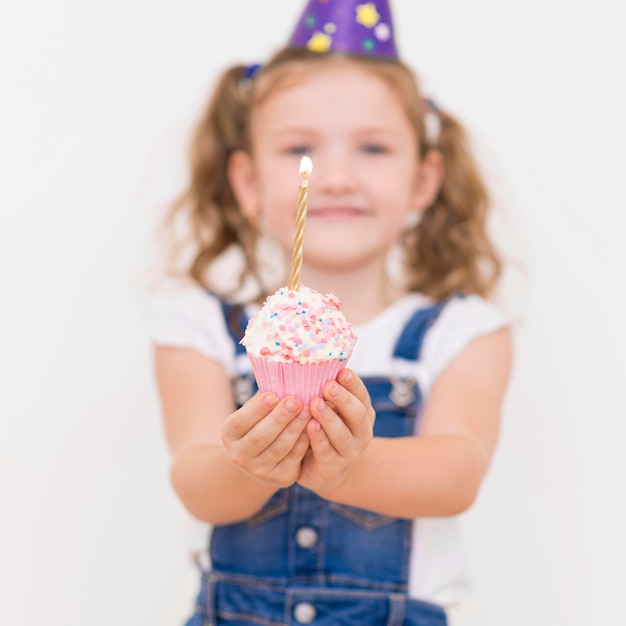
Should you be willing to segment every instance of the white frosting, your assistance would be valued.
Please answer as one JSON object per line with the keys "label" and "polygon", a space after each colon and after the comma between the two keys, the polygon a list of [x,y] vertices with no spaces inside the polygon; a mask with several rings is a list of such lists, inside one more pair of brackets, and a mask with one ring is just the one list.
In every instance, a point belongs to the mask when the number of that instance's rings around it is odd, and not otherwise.
{"label": "white frosting", "polygon": [[249,354],[277,362],[310,363],[333,360],[346,361],[352,352],[356,338],[351,326],[342,313],[340,300],[331,294],[325,295],[302,285],[297,292],[285,287],[280,289],[268,297],[264,305],[249,322],[242,342]]}

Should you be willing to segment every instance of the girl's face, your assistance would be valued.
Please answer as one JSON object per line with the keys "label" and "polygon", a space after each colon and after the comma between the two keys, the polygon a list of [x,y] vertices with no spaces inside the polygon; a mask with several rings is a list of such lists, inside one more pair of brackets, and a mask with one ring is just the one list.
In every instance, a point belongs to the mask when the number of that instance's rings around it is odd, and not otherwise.
{"label": "girl's face", "polygon": [[230,162],[230,177],[241,207],[249,219],[263,222],[290,258],[293,247],[301,156],[309,155],[313,163],[313,172],[309,179],[309,204],[304,243],[304,265],[323,271],[342,271],[368,263],[383,263],[390,247],[404,230],[411,215],[426,209],[435,197],[440,179],[439,158],[428,158],[419,163],[417,139],[396,95],[382,79],[348,61],[329,64],[308,74],[294,84],[279,87],[254,110],[251,129],[252,157],[239,152]]}

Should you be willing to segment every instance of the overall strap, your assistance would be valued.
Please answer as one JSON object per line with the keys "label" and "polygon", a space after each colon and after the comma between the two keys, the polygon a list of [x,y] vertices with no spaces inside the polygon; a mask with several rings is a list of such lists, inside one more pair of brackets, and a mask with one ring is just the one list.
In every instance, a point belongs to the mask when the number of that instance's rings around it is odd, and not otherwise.
{"label": "overall strap", "polygon": [[246,354],[245,347],[240,342],[244,335],[248,320],[243,306],[239,304],[229,303],[219,298],[226,327],[230,337],[234,344],[237,356]]}
{"label": "overall strap", "polygon": [[415,311],[404,327],[394,347],[392,371],[390,378],[392,389],[389,395],[392,402],[400,408],[410,406],[416,398],[416,379],[414,374],[416,365],[420,358],[423,344],[426,334],[438,318],[448,301],[444,301],[434,305]]}
{"label": "overall strap", "polygon": [[417,310],[411,317],[405,325],[395,345],[393,355],[394,359],[400,359],[413,362],[419,361],[424,340],[427,332],[436,321],[449,300],[447,300],[425,308]]}
{"label": "overall strap", "polygon": [[224,301],[219,296],[215,296],[219,299],[226,328],[233,344],[235,355],[235,364],[237,375],[232,378],[231,382],[235,403],[239,408],[254,394],[257,388],[245,347],[240,342],[243,337],[248,322],[248,318],[243,305]]}

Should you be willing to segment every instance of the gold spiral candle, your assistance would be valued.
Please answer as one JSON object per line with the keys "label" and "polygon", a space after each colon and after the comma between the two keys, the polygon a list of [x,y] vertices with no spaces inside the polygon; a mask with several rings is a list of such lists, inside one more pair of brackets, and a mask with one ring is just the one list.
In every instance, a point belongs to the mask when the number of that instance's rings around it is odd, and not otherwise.
{"label": "gold spiral candle", "polygon": [[301,158],[300,173],[302,180],[299,186],[299,192],[297,208],[296,227],[292,260],[292,268],[289,283],[289,288],[294,291],[298,291],[300,287],[301,275],[303,260],[304,233],[308,206],[308,177],[312,171],[312,163],[309,157],[305,156]]}

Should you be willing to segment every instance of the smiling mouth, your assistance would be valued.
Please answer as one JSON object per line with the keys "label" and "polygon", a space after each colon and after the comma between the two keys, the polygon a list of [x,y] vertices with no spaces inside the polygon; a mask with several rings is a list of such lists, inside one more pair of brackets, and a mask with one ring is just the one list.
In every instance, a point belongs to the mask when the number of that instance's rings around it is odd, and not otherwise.
{"label": "smiling mouth", "polygon": [[308,208],[308,216],[313,218],[336,219],[347,219],[359,217],[366,217],[371,214],[369,211],[351,206],[343,206],[339,207],[330,207]]}

